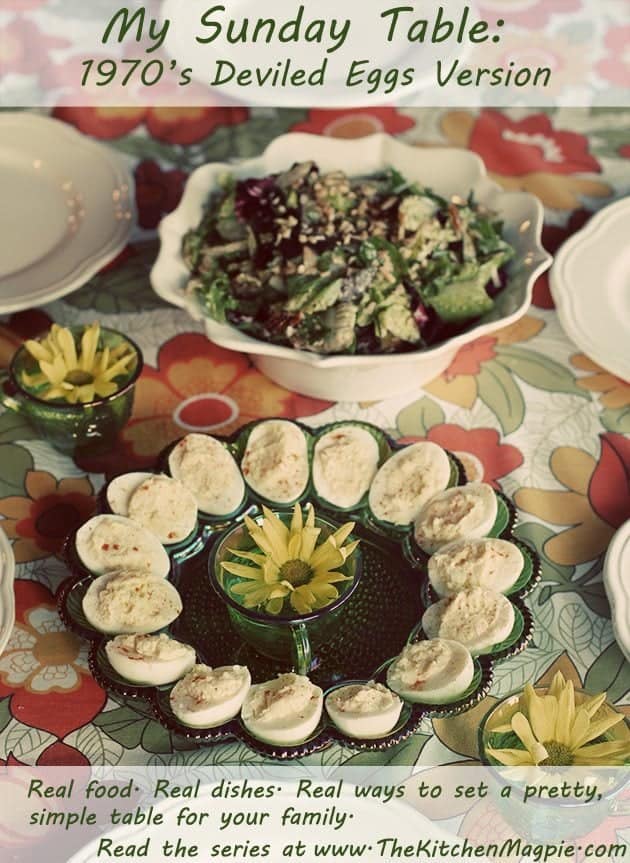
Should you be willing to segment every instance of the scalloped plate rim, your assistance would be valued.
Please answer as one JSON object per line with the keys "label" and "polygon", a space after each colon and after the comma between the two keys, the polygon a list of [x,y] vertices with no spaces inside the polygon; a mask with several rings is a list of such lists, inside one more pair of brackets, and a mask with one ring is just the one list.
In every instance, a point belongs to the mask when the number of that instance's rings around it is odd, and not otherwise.
{"label": "scalloped plate rim", "polygon": [[14,594],[15,558],[11,545],[4,531],[0,527],[0,656],[9,640],[15,621],[15,599]]}
{"label": "scalloped plate rim", "polygon": [[[580,299],[582,295],[580,291],[576,291],[569,272],[572,263],[577,262],[581,255],[597,252],[598,260],[608,260],[608,256],[605,252],[606,240],[605,232],[608,225],[624,215],[630,220],[630,195],[610,204],[597,212],[582,229],[572,235],[562,246],[556,255],[549,279],[550,289],[563,330],[579,349],[605,369],[624,380],[630,380],[630,358],[624,362],[623,350],[612,350],[606,338],[598,339],[590,329],[585,330],[578,317]],[[606,316],[607,308],[606,302],[598,305],[598,310]],[[625,249],[619,249],[615,251],[619,256]],[[627,334],[630,341],[630,328]],[[579,268],[575,271],[579,274]]]}
{"label": "scalloped plate rim", "polygon": [[613,629],[617,643],[628,662],[630,662],[630,582],[624,581],[622,569],[625,557],[626,565],[630,564],[630,518],[615,533],[609,545],[604,562],[603,571],[603,580],[606,594],[610,603]]}

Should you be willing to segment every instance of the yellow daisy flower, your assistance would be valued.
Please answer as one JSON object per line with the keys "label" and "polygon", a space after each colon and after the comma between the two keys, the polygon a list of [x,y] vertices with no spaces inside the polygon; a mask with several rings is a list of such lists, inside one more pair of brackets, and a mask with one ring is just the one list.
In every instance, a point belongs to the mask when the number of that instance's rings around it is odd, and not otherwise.
{"label": "yellow daisy flower", "polygon": [[296,503],[289,527],[271,510],[263,506],[263,519],[258,523],[246,515],[245,524],[259,551],[229,550],[234,556],[248,560],[250,564],[224,561],[220,564],[224,570],[244,580],[230,587],[230,592],[239,597],[246,608],[264,607],[270,614],[280,614],[287,599],[294,610],[302,615],[324,607],[338,598],[339,592],[334,584],[351,579],[340,570],[359,544],[357,540],[344,545],[354,526],[354,522],[348,522],[318,545],[321,528],[315,526],[315,515],[313,507],[309,505],[305,521],[300,505]]}
{"label": "yellow daisy flower", "polygon": [[532,766],[608,766],[623,765],[630,757],[630,739],[600,740],[612,727],[624,720],[623,715],[603,709],[607,693],[593,695],[576,704],[573,682],[565,680],[561,672],[557,672],[547,693],[539,696],[530,684],[526,686],[511,720],[489,728],[492,733],[515,733],[524,748],[486,748],[487,754],[501,764],[511,767]]}
{"label": "yellow daisy flower", "polygon": [[40,371],[33,374],[21,373],[25,387],[37,391],[37,396],[46,400],[60,399],[72,403],[87,403],[98,397],[108,397],[120,388],[114,379],[129,372],[135,353],[124,342],[113,348],[106,346],[99,351],[100,325],[96,322],[85,328],[78,345],[70,329],[53,324],[49,333],[41,340],[26,340],[25,347],[38,364]]}

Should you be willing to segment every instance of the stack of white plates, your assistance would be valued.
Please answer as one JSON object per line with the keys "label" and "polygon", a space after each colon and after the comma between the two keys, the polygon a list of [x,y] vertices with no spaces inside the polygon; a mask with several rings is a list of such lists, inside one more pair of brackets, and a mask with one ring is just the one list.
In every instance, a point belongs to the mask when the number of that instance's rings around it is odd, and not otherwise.
{"label": "stack of white plates", "polygon": [[59,121],[26,112],[0,113],[0,186],[3,204],[0,210],[0,314],[37,306],[67,294],[81,286],[124,248],[130,235],[134,213],[132,180],[126,168],[115,153]]}

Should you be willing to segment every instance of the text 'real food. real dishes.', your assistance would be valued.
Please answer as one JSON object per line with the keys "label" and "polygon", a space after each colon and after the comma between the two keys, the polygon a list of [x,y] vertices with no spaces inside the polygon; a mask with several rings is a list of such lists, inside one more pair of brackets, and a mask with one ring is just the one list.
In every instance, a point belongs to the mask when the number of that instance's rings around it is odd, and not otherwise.
{"label": "text 'real food. real dishes.'", "polygon": [[468,327],[470,323],[493,309],[495,296],[506,284],[503,266],[514,252],[503,236],[501,219],[469,198],[449,200],[404,178],[393,168],[365,177],[351,178],[342,171],[322,172],[310,161],[296,164],[285,172],[241,180],[224,174],[218,190],[209,197],[201,224],[183,237],[183,256],[191,274],[187,290],[204,314],[217,322],[227,322],[259,340],[322,354],[366,354],[404,352],[436,344]]}

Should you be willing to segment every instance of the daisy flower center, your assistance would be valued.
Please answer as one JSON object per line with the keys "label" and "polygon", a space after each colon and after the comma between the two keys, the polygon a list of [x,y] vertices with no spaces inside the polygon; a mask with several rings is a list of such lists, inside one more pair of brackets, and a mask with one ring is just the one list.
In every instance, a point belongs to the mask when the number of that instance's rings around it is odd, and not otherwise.
{"label": "daisy flower center", "polygon": [[571,766],[573,763],[573,754],[570,748],[563,744],[553,741],[544,743],[544,746],[549,756],[541,762],[541,766]]}
{"label": "daisy flower center", "polygon": [[64,379],[66,382],[74,386],[82,386],[94,383],[94,376],[89,372],[77,368],[69,371],[66,375]]}
{"label": "daisy flower center", "polygon": [[293,559],[285,562],[280,568],[279,574],[280,580],[286,581],[294,587],[298,587],[308,583],[311,579],[313,575],[313,571],[310,565],[304,561],[299,559]]}

